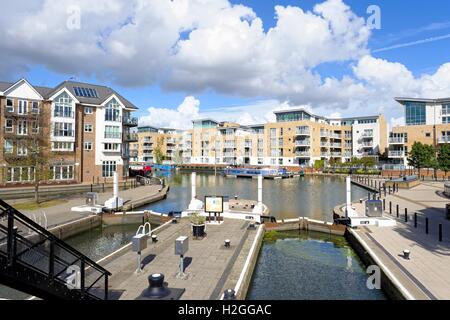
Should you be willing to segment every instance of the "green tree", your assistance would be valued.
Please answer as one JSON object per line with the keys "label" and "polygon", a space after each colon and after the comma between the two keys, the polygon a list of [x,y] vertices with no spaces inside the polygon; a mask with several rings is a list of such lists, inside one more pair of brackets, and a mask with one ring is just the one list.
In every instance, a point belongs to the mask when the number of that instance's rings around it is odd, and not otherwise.
{"label": "green tree", "polygon": [[376,164],[375,158],[371,157],[362,157],[360,161],[361,165],[363,166],[365,171],[367,171],[368,168],[371,168],[375,166]]}
{"label": "green tree", "polygon": [[408,164],[419,170],[418,171],[420,177],[422,167],[423,168],[433,166],[434,162],[435,154],[434,146],[422,144],[421,142],[415,142],[413,145],[411,150],[408,156]]}
{"label": "green tree", "polygon": [[325,160],[316,160],[314,163],[314,169],[317,170],[323,170],[323,169],[325,165]]}
{"label": "green tree", "polygon": [[437,162],[437,166],[440,170],[444,171],[446,176],[447,176],[447,172],[450,171],[450,145],[448,144],[444,144],[438,149]]}
{"label": "green tree", "polygon": [[156,145],[153,152],[155,160],[158,165],[162,164],[162,163],[165,159],[165,155],[162,150],[162,147],[164,142],[164,138],[162,137],[158,137],[156,143]]}

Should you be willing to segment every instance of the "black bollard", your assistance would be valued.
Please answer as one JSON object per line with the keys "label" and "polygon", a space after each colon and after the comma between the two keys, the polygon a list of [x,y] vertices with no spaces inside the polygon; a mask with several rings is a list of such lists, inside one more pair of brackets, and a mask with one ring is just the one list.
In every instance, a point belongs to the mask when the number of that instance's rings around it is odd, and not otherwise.
{"label": "black bollard", "polygon": [[383,199],[383,211],[387,210],[386,209],[386,199]]}
{"label": "black bollard", "polygon": [[439,224],[439,242],[442,242],[443,237],[442,230],[442,224]]}
{"label": "black bollard", "polygon": [[236,300],[235,291],[232,289],[228,289],[224,291],[224,296],[223,300]]}
{"label": "black bollard", "polygon": [[408,222],[408,211],[406,207],[405,209],[405,218],[404,216],[405,222]]}
{"label": "black bollard", "polygon": [[429,232],[429,219],[428,216],[425,220],[425,231],[427,235]]}
{"label": "black bollard", "polygon": [[415,212],[414,215],[414,227],[417,228],[417,212]]}
{"label": "black bollard", "polygon": [[392,215],[392,203],[390,200],[389,205],[389,214]]}
{"label": "black bollard", "polygon": [[396,215],[398,219],[399,217],[399,206],[397,203],[396,208]]}

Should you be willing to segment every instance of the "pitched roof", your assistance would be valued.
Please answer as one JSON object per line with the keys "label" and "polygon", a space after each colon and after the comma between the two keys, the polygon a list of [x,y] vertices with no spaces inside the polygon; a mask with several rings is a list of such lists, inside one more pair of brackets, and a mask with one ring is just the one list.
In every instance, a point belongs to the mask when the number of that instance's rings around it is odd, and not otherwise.
{"label": "pitched roof", "polygon": [[[139,109],[128,100],[114,90],[108,87],[104,86],[72,81],[64,81],[54,88],[45,87],[39,86],[32,86],[44,99],[48,99],[54,94],[59,91],[63,88],[66,88],[72,95],[76,97],[79,102],[87,104],[100,105],[110,98],[112,95],[116,95],[118,99],[122,102],[127,109],[132,109],[136,110]],[[85,88],[95,90],[97,94],[96,98],[91,97],[86,97],[77,95],[75,91],[74,87],[78,87]],[[4,92],[9,88],[14,85],[14,83],[6,82],[0,82],[0,92]]]}
{"label": "pitched roof", "polygon": [[[135,106],[128,100],[114,90],[108,87],[104,86],[78,82],[72,81],[64,81],[55,88],[46,98],[64,88],[65,88],[82,103],[90,104],[99,105],[103,103],[113,95],[116,95],[119,100],[124,104],[126,108],[133,109],[139,109]],[[97,94],[97,97],[89,97],[81,96],[77,95],[75,91],[75,87],[77,87],[95,90]]]}

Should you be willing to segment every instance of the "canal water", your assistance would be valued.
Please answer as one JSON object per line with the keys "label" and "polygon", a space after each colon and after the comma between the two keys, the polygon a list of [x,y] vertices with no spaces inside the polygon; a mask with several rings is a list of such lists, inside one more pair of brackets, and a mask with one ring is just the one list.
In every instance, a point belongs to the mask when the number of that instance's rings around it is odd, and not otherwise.
{"label": "canal water", "polygon": [[382,300],[386,299],[381,290],[369,290],[366,285],[368,276],[362,263],[350,246],[343,237],[333,236],[315,232],[270,232],[266,234],[249,290],[247,300]]}
{"label": "canal water", "polygon": [[[345,188],[345,179],[341,177],[322,176],[318,177],[305,176],[300,178],[269,180],[263,180],[263,201],[270,209],[270,214],[278,219],[287,219],[301,217],[308,217],[313,219],[332,222],[333,218],[332,211],[336,205],[344,203],[346,195]],[[227,178],[222,175],[218,175],[203,173],[197,173],[197,196],[201,199],[207,195],[222,195],[232,197],[236,195],[240,198],[257,200],[257,179]],[[167,200],[145,206],[144,208],[164,213],[172,211],[181,211],[187,208],[191,198],[191,173],[175,173],[163,177],[170,186],[170,190]],[[368,195],[366,190],[356,186],[352,186],[352,195],[353,201]]]}

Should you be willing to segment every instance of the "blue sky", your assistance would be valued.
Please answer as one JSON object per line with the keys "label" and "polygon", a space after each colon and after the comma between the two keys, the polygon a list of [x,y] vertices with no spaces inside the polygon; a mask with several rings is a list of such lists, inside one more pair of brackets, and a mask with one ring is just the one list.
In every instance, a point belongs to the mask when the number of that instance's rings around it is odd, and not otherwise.
{"label": "blue sky", "polygon": [[[416,77],[420,77],[424,74],[433,74],[444,64],[449,62],[450,52],[450,37],[446,39],[378,52],[372,51],[384,48],[418,41],[450,34],[450,2],[445,0],[418,1],[386,0],[381,1],[367,0],[346,0],[345,2],[357,16],[367,18],[366,10],[369,5],[378,5],[381,9],[382,28],[378,30],[373,30],[367,44],[373,58],[379,58],[394,63],[401,63]],[[0,79],[11,81],[25,76],[34,85],[54,86],[60,82],[74,76],[77,80],[108,85],[119,91],[140,108],[139,116],[147,115],[148,107],[156,107],[176,109],[186,96],[192,95],[201,102],[201,112],[206,112],[214,110],[218,107],[252,105],[259,101],[279,98],[257,93],[246,96],[213,89],[197,90],[173,88],[163,89],[158,81],[150,85],[136,86],[122,86],[109,80],[106,76],[97,78],[93,75],[88,75],[86,71],[69,73],[65,71],[57,72],[58,67],[54,67],[43,58],[41,65],[38,58],[33,57],[27,61],[25,57],[21,59],[22,67],[26,65],[28,70],[21,69],[10,72],[0,66]],[[323,1],[305,0],[230,0],[234,4],[240,4],[252,8],[258,17],[262,19],[265,33],[276,25],[274,7],[278,5],[283,6],[297,6],[306,11],[313,10],[314,6]],[[356,61],[349,59],[348,61],[323,63],[317,65],[312,68],[312,72],[319,74],[322,78],[329,77],[340,79],[345,75],[351,74]],[[340,114],[347,115],[344,109]],[[401,115],[397,113],[392,117]],[[140,36],[145,37],[145,33]]]}

